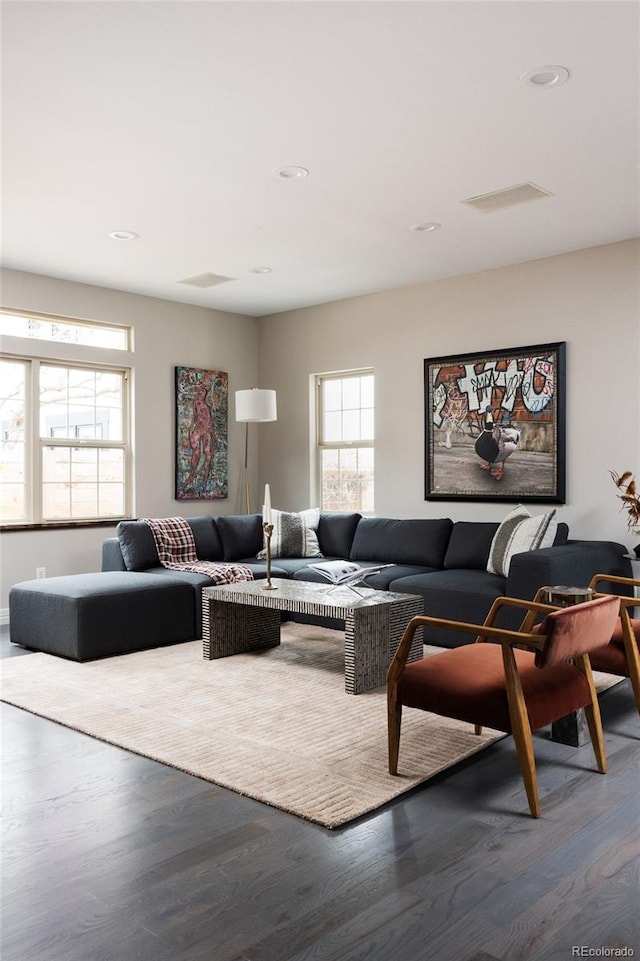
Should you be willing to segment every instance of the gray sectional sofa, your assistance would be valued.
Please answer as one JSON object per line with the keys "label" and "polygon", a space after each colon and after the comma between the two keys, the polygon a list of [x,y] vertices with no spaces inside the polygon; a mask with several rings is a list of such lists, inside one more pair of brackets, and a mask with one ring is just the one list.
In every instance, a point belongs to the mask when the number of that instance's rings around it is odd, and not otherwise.
{"label": "gray sectional sofa", "polygon": [[[488,552],[499,524],[491,522],[454,522],[450,519],[400,519],[364,517],[356,513],[321,513],[317,532],[320,549],[325,559],[350,559],[366,567],[386,563],[392,565],[366,580],[370,588],[421,595],[426,614],[481,623],[497,595],[531,598],[540,586],[550,584],[586,585],[596,572],[630,576],[631,570],[624,546],[613,542],[568,540],[568,526],[559,523],[553,546],[513,556],[507,578],[487,571]],[[24,646],[80,660],[202,637],[201,589],[212,582],[203,574],[169,570],[160,565],[151,529],[142,521],[123,521],[103,544],[102,573],[72,575],[17,584],[10,592],[10,640]],[[205,516],[189,518],[200,560],[239,562],[248,565],[257,579],[265,576],[266,564],[256,558],[263,545],[262,517],[257,515]],[[320,581],[324,580],[310,565],[321,558],[273,557],[271,577]],[[454,646],[469,642],[470,635],[428,631],[424,643]]]}
{"label": "gray sectional sofa", "polygon": [[[387,563],[393,565],[367,579],[367,587],[421,595],[429,615],[482,623],[495,597],[505,595],[530,599],[542,584],[587,584],[594,573],[605,572],[631,576],[625,546],[613,542],[568,540],[568,526],[560,522],[553,547],[514,555],[507,578],[486,572],[489,551],[498,522],[454,522],[450,519],[400,519],[364,517],[357,513],[321,513],[318,529],[319,546],[325,559],[350,559],[365,567]],[[200,559],[240,563],[248,565],[256,578],[265,577],[265,563],[255,559],[263,544],[262,518],[260,514],[212,517],[208,515],[187,519],[193,531]],[[193,585],[196,635],[201,636],[201,589],[210,583],[204,575],[170,571],[160,567],[151,531],[143,521],[126,521],[118,525],[117,536],[104,542],[102,570],[143,571],[172,580],[186,581]],[[309,565],[321,558],[276,558],[272,559],[272,577],[322,582],[324,578]],[[427,633],[424,642],[452,646],[469,642],[469,635],[433,631]]]}

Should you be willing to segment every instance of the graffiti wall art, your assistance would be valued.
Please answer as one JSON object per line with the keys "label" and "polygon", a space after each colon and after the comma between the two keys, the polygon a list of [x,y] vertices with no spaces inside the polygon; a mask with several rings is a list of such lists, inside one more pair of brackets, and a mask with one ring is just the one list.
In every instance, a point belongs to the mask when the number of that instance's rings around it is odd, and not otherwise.
{"label": "graffiti wall art", "polygon": [[565,359],[566,343],[558,343],[432,358],[424,360],[425,434],[425,500],[475,500],[565,502]]}
{"label": "graffiti wall art", "polygon": [[175,370],[176,410],[176,463],[175,496],[177,500],[223,499],[228,497],[228,374],[223,372],[178,366]]}

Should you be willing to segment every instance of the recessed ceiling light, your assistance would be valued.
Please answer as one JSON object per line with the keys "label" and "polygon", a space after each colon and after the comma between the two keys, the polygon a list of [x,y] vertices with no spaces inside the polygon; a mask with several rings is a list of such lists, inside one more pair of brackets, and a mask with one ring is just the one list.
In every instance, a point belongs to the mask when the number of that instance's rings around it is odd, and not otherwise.
{"label": "recessed ceiling light", "polygon": [[520,77],[521,83],[538,88],[543,88],[556,87],[565,84],[569,77],[569,72],[565,67],[556,65],[546,65],[535,68]]}
{"label": "recessed ceiling light", "polygon": [[411,225],[409,229],[416,232],[432,232],[437,230],[441,228],[441,224],[436,222],[422,222]]}
{"label": "recessed ceiling light", "polygon": [[138,239],[138,234],[132,231],[126,230],[116,230],[109,232],[108,236],[112,239],[117,240],[133,240]]}
{"label": "recessed ceiling light", "polygon": [[249,272],[257,274],[268,274],[272,272],[273,268],[266,266],[258,267],[251,268]]}
{"label": "recessed ceiling light", "polygon": [[281,168],[276,171],[277,176],[282,179],[302,179],[309,176],[309,170],[305,167],[294,165]]}

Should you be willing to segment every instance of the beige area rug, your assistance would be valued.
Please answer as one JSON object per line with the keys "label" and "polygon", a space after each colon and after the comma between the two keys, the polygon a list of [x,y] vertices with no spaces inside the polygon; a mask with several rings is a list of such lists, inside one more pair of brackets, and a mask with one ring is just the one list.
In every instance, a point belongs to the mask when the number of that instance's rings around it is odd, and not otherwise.
{"label": "beige area rug", "polygon": [[2,700],[109,743],[169,765],[327,827],[335,828],[372,811],[504,736],[489,730],[478,738],[468,724],[407,710],[403,722],[399,778],[387,774],[386,699],[385,688],[355,696],[344,693],[344,644],[341,632],[285,623],[280,647],[211,661],[203,660],[201,642],[195,641],[81,664],[41,653],[1,660]]}

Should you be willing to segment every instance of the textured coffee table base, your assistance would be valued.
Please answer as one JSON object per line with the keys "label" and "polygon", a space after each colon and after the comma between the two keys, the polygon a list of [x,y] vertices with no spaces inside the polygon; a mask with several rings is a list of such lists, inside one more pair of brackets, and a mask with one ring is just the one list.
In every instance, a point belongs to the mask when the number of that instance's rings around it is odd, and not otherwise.
{"label": "textured coffee table base", "polygon": [[[353,695],[385,685],[387,670],[407,624],[412,617],[423,613],[423,600],[420,596],[374,591],[364,591],[362,597],[349,589],[334,590],[322,583],[274,581],[279,590],[264,591],[259,581],[203,588],[203,657],[209,660],[243,652],[277,646],[280,642],[280,615],[281,611],[342,619],[345,624],[345,691]],[[408,660],[417,660],[423,656],[421,633],[417,631]]]}

